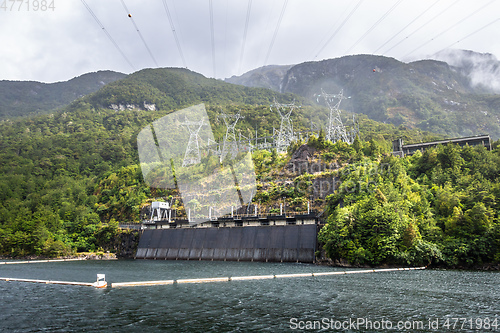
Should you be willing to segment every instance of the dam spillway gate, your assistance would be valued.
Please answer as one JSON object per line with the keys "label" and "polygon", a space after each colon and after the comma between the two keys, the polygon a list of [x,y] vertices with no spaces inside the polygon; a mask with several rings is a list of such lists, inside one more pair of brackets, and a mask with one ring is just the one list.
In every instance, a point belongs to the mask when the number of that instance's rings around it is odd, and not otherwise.
{"label": "dam spillway gate", "polygon": [[212,260],[245,261],[299,262],[314,262],[317,239],[317,226],[313,223],[303,225],[261,226],[235,227],[197,228],[151,229],[144,230],[139,242],[135,258],[142,259],[187,260]]}

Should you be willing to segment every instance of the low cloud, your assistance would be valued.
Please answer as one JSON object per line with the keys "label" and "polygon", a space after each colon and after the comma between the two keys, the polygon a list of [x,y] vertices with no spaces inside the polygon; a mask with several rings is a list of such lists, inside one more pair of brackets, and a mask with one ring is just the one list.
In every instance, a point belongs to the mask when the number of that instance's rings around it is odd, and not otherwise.
{"label": "low cloud", "polygon": [[494,55],[487,53],[481,53],[465,50],[444,50],[432,56],[433,59],[444,61],[450,65],[457,68],[470,79],[471,86],[475,88],[485,88],[491,91],[491,92],[500,93],[500,62]]}

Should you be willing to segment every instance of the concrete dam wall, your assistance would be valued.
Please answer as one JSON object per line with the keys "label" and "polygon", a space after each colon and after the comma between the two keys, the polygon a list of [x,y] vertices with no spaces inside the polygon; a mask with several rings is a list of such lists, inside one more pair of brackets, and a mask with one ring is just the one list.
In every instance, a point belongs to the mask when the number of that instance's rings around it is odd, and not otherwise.
{"label": "concrete dam wall", "polygon": [[309,225],[295,225],[273,226],[202,228],[150,229],[144,230],[139,242],[136,258],[147,259],[188,260],[216,260],[294,262],[314,262],[317,239],[317,233],[316,224]]}

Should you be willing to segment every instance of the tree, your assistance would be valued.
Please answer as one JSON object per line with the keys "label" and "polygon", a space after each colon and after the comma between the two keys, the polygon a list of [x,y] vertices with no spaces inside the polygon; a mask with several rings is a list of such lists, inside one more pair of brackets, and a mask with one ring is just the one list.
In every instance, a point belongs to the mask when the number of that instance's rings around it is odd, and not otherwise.
{"label": "tree", "polygon": [[362,148],[362,144],[358,136],[357,134],[352,145],[354,149],[357,153],[361,152],[363,147]]}

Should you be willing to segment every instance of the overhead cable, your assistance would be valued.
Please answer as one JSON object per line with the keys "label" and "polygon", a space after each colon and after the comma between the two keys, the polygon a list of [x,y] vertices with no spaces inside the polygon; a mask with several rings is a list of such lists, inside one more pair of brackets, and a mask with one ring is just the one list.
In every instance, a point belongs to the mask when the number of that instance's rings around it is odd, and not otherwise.
{"label": "overhead cable", "polygon": [[267,65],[268,59],[272,49],[277,35],[280,28],[281,22],[285,13],[288,2],[288,0],[285,0],[279,18],[270,44],[269,47],[264,63],[264,65]]}
{"label": "overhead cable", "polygon": [[84,5],[96,22],[100,27],[105,34],[126,61],[131,67],[135,72],[135,68],[133,65],[121,49],[116,42],[105,28],[103,25],[92,10],[85,1],[86,0],[81,0]]}
{"label": "overhead cable", "polygon": [[471,17],[491,4],[497,0],[493,0],[481,7],[472,13],[466,16],[459,21],[449,27],[443,31],[439,33],[429,40],[405,55],[404,57],[406,57],[413,53],[434,40],[447,32]]}
{"label": "overhead cable", "polygon": [[124,0],[121,0],[121,2],[131,21],[138,34],[147,50],[149,54],[156,66],[156,67],[160,67],[159,66],[156,60],[146,42],[141,33],[125,3]]}
{"label": "overhead cable", "polygon": [[213,73],[213,77],[216,78],[216,68],[215,49],[214,29],[213,10],[213,1],[209,0],[210,23],[211,39],[212,55]]}
{"label": "overhead cable", "polygon": [[488,27],[491,25],[495,24],[496,22],[500,21],[500,18],[498,18],[494,20],[478,29],[462,38],[444,48],[439,51],[434,53],[433,56],[434,56],[443,51],[450,48],[455,45],[470,37]]}
{"label": "overhead cable", "polygon": [[359,38],[346,52],[348,54],[372,31],[392,12],[403,0],[398,0],[380,19],[376,22]]}
{"label": "overhead cable", "polygon": [[335,31],[329,38],[319,51],[316,53],[315,57],[316,59],[319,55],[326,47],[337,34],[349,19],[355,12],[357,10],[364,0],[359,0],[355,7],[353,9],[343,21],[340,25]]}
{"label": "overhead cable", "polygon": [[385,51],[383,55],[385,55],[393,49],[399,45],[413,35],[433,21],[441,15],[446,12],[453,6],[459,2],[461,0],[457,0],[451,4],[443,10],[437,14],[413,31],[407,36],[394,45],[392,47]]}
{"label": "overhead cable", "polygon": [[437,3],[442,0],[438,0],[434,2],[434,3],[421,13],[409,23],[404,27],[400,30],[383,44],[379,47],[373,52],[371,53],[375,54],[377,52],[391,41],[407,28],[416,21],[422,16],[426,13],[437,4]]}
{"label": "overhead cable", "polygon": [[245,47],[248,29],[249,22],[251,10],[252,0],[249,0],[248,3],[247,7],[247,11],[245,25],[243,37],[242,42],[242,48],[240,54],[238,70],[238,74],[241,74],[241,70],[243,58]]}
{"label": "overhead cable", "polygon": [[186,63],[186,61],[182,51],[181,45],[178,38],[174,24],[168,7],[166,0],[163,0],[164,7],[170,24],[171,28],[176,44],[177,48],[183,64],[184,68],[188,67]]}

